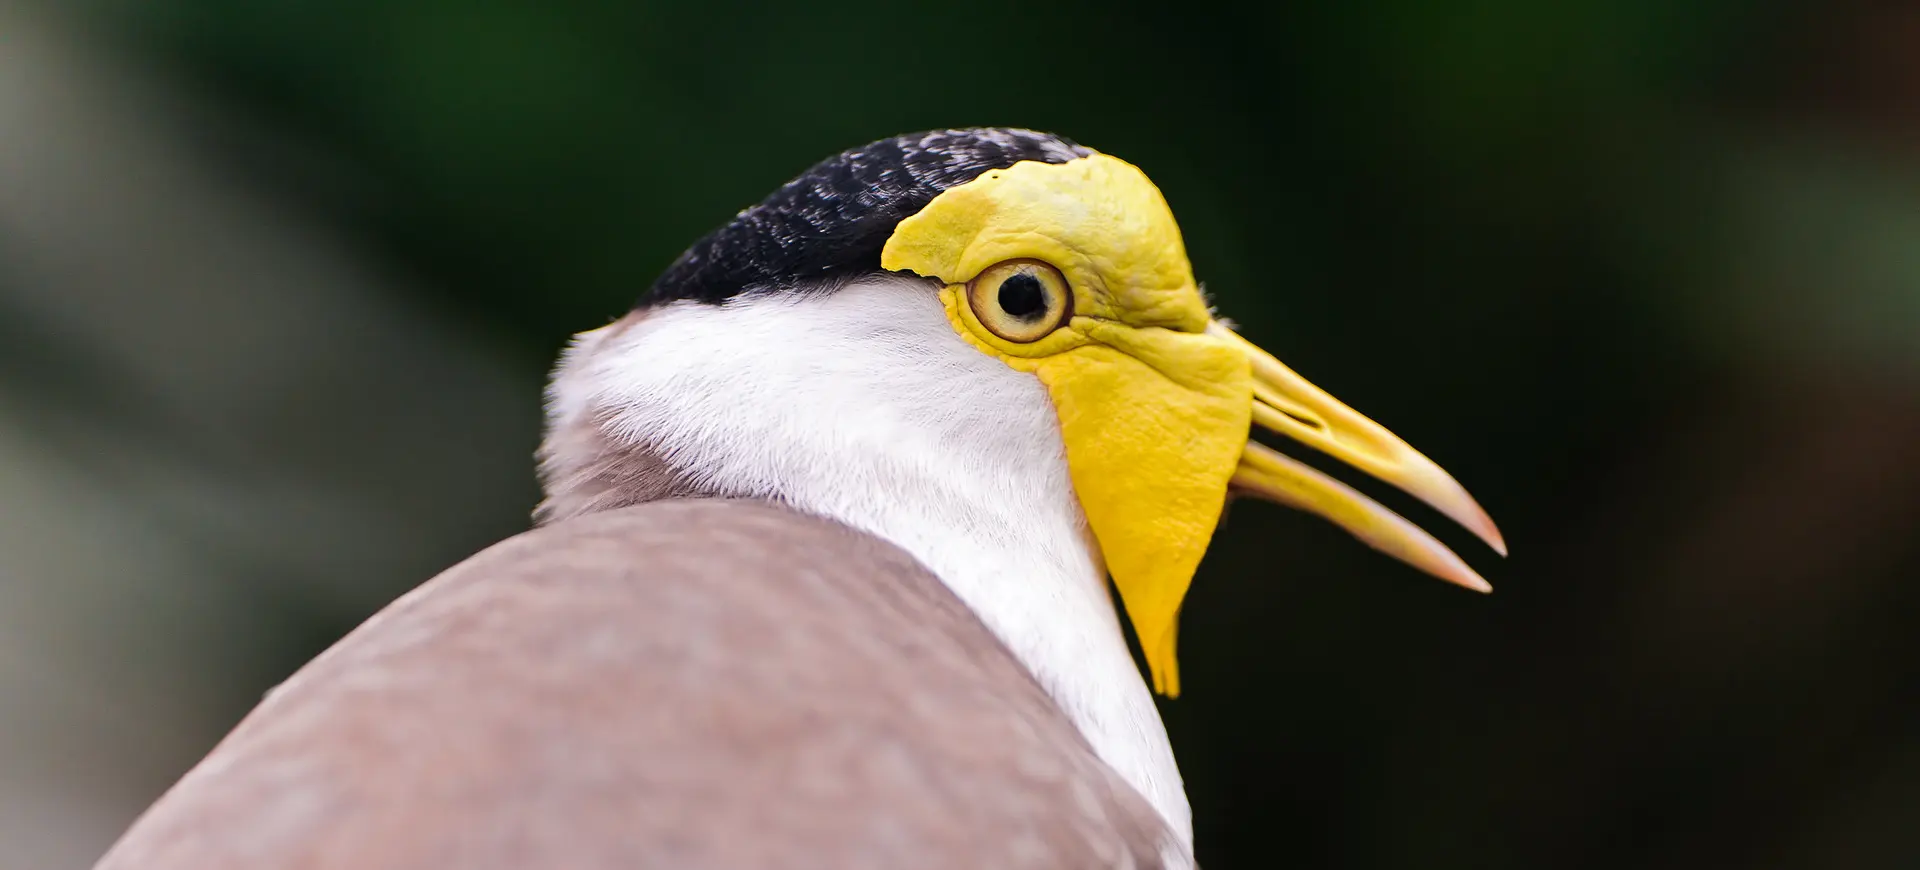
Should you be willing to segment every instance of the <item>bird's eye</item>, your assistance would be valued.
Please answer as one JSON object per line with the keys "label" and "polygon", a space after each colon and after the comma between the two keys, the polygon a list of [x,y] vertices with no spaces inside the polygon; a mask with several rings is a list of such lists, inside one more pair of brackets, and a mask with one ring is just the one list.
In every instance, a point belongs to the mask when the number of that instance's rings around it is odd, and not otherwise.
{"label": "bird's eye", "polygon": [[1026,343],[1045,337],[1065,322],[1070,314],[1072,298],[1070,288],[1064,276],[1052,266],[1036,260],[1011,260],[994,265],[985,270],[968,285],[969,304],[978,320],[997,336],[1008,341]]}

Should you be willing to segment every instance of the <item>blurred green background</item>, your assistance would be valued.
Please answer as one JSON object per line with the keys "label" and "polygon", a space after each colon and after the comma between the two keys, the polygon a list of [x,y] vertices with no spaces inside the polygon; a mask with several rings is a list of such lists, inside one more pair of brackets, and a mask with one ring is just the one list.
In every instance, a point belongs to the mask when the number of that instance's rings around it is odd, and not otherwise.
{"label": "blurred green background", "polygon": [[1237,505],[1198,581],[1182,633],[1187,695],[1163,708],[1193,796],[1201,861],[1212,868],[1920,867],[1920,5],[1871,2],[1384,0],[1224,6],[1189,3],[746,4],[568,0],[0,0],[0,868],[82,867],[277,681],[391,598],[529,521],[543,374],[566,337],[618,317],[683,246],[822,156],[886,135],[932,127],[1006,123],[1056,131],[1141,165],[1167,193],[1207,288],[1257,342],[1454,471],[1501,523],[1514,554],[1503,563],[1412,501],[1344,474],[1457,546],[1499,589],[1487,599],[1420,577],[1318,521],[1262,504]]}

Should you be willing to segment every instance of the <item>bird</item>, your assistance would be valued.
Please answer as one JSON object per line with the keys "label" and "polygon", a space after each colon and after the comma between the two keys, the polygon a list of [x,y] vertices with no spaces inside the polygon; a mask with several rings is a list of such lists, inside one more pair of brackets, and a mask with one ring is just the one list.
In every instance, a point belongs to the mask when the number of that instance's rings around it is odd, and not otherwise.
{"label": "bird", "polygon": [[1201,292],[1168,201],[1141,168],[1058,135],[1014,127],[908,133],[849,149],[819,162],[684,250],[620,317],[574,336],[553,366],[536,466],[544,491],[530,530],[489,547],[401,596],[277,686],[106,852],[99,870],[302,868],[1186,868],[1195,866],[1190,803],[1153,695],[1178,696],[1177,623],[1183,600],[1230,499],[1254,497],[1327,518],[1372,547],[1458,586],[1489,592],[1487,581],[1432,535],[1353,488],[1253,436],[1286,438],[1409,493],[1506,555],[1500,530],[1454,477],[1389,431],[1321,390],[1242,335]]}

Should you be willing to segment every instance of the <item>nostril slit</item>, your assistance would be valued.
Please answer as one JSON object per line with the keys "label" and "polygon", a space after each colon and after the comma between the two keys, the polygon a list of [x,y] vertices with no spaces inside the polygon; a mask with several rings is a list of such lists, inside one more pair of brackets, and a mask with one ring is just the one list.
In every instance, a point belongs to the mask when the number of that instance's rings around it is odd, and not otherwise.
{"label": "nostril slit", "polygon": [[1298,423],[1310,428],[1317,430],[1324,430],[1325,424],[1317,418],[1312,418],[1288,411],[1281,410],[1281,413]]}

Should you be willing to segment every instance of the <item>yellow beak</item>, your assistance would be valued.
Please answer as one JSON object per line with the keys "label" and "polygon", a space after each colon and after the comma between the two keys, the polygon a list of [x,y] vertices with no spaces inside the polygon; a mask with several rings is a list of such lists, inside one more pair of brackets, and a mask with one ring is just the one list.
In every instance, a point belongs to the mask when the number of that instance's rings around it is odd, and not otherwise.
{"label": "yellow beak", "polygon": [[[1488,515],[1453,477],[1392,433],[1316,387],[1263,350],[1216,322],[1207,332],[1240,348],[1251,362],[1254,386],[1253,421],[1257,426],[1299,441],[1407,492],[1470,530],[1503,557],[1508,553],[1502,535]],[[1234,489],[1324,517],[1347,530],[1363,542],[1439,578],[1482,592],[1491,592],[1491,586],[1444,545],[1423,530],[1368,497],[1302,463],[1250,439],[1231,480]]]}

